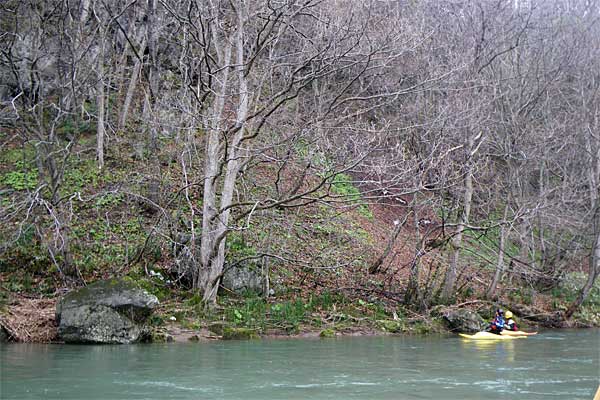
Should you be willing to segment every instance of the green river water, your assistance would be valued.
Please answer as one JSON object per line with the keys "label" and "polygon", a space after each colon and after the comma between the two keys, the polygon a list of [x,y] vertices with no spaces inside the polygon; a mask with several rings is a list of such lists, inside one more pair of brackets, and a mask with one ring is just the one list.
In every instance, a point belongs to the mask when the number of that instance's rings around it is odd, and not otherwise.
{"label": "green river water", "polygon": [[506,342],[479,342],[463,340],[455,336],[417,337],[352,337],[332,339],[288,339],[178,344],[160,344],[109,346],[0,344],[0,399],[7,399],[261,399],[461,399],[592,399],[599,382],[600,330],[543,331],[538,336]]}

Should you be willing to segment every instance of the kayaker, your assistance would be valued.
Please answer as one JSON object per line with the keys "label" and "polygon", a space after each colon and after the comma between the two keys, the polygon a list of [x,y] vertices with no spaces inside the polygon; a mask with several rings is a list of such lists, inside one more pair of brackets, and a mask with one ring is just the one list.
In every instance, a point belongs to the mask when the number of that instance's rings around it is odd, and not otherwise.
{"label": "kayaker", "polygon": [[505,326],[504,313],[505,312],[501,309],[497,309],[494,318],[490,324],[489,328],[489,332],[500,335]]}
{"label": "kayaker", "polygon": [[509,310],[507,310],[505,314],[506,321],[505,325],[505,329],[511,331],[519,331],[518,327],[516,323],[512,318],[513,318],[513,313]]}

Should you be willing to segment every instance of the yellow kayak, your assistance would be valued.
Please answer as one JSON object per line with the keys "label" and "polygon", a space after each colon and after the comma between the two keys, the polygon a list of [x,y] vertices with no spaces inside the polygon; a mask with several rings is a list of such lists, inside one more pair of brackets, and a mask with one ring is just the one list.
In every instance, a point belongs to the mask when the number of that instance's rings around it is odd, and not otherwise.
{"label": "yellow kayak", "polygon": [[517,331],[513,331],[503,330],[501,333],[501,335],[506,336],[532,336],[537,334],[539,332],[531,332]]}
{"label": "yellow kayak", "polygon": [[502,335],[498,335],[493,333],[482,331],[483,332],[478,332],[472,335],[460,333],[459,336],[467,339],[476,340],[509,340],[522,338],[526,338],[528,336],[520,336]]}

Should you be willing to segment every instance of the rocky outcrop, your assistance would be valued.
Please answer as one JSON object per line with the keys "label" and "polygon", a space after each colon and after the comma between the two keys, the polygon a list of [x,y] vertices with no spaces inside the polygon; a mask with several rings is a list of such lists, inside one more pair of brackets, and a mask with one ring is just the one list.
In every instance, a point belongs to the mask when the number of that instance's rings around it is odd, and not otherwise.
{"label": "rocky outcrop", "polygon": [[240,294],[246,292],[253,292],[257,294],[263,294],[263,278],[259,270],[256,270],[248,266],[226,266],[221,283],[223,287],[233,292]]}
{"label": "rocky outcrop", "polygon": [[442,312],[442,319],[449,330],[453,332],[468,333],[472,333],[480,331],[486,327],[486,323],[480,315],[472,311],[461,309],[448,309]]}
{"label": "rocky outcrop", "polygon": [[70,292],[57,303],[56,312],[56,320],[58,324],[58,338],[68,343],[132,343],[142,340],[148,334],[143,324],[158,304],[157,298],[136,286],[133,282],[116,279],[99,281],[81,289]]}
{"label": "rocky outcrop", "polygon": [[[221,286],[228,291],[240,294],[250,292],[262,295],[265,289],[265,281],[259,266],[252,263],[232,263],[234,264],[225,265],[221,281]],[[193,255],[199,251],[199,243],[192,243],[191,236],[184,234],[178,234],[174,239],[175,243],[174,250],[175,256],[174,271],[183,281],[192,284],[194,275],[197,271],[197,257]]]}

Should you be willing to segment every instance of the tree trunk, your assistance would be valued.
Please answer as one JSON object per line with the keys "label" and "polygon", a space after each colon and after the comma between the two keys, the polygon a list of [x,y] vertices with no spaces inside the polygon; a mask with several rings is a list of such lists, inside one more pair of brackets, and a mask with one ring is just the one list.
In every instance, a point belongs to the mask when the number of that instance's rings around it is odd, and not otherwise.
{"label": "tree trunk", "polygon": [[203,284],[204,288],[203,299],[205,303],[210,305],[216,302],[217,293],[224,266],[226,237],[229,230],[228,226],[236,181],[242,162],[243,155],[240,146],[245,130],[245,123],[248,113],[249,98],[247,76],[245,76],[244,43],[243,27],[244,23],[242,12],[238,7],[237,13],[238,23],[235,40],[236,50],[236,65],[235,69],[238,81],[239,104],[236,113],[236,123],[231,142],[226,146],[225,175],[221,195],[220,208],[217,212],[218,216],[211,223],[211,228],[215,232],[212,237],[211,250],[210,264],[207,278]]}
{"label": "tree trunk", "polygon": [[457,227],[451,242],[452,249],[449,258],[449,264],[446,273],[443,289],[441,295],[442,302],[447,302],[453,296],[453,292],[456,280],[458,266],[463,233],[469,220],[473,191],[473,163],[471,159],[473,155],[474,138],[470,136],[468,149],[470,153],[468,161],[468,165],[466,174],[462,210]]}
{"label": "tree trunk", "polygon": [[426,235],[422,237],[419,230],[419,224],[418,213],[414,211],[414,216],[416,237],[415,239],[417,243],[415,250],[414,258],[411,265],[409,280],[405,294],[404,303],[409,306],[412,305],[417,304],[418,308],[422,308],[423,304],[422,294],[419,287],[421,258],[424,254],[424,243]]}
{"label": "tree trunk", "polygon": [[506,222],[508,211],[508,204],[505,206],[503,219],[502,224],[500,230],[499,245],[498,256],[497,262],[496,269],[493,279],[486,293],[486,298],[491,299],[495,294],[496,289],[501,277],[504,270],[504,255],[505,251],[506,231]]}
{"label": "tree trunk", "polygon": [[594,285],[595,281],[600,274],[600,198],[598,195],[598,183],[600,180],[600,146],[597,147],[595,152],[591,151],[592,147],[591,139],[592,137],[590,129],[590,136],[586,135],[586,146],[590,156],[588,172],[588,180],[590,184],[590,188],[589,193],[591,202],[593,206],[592,226],[592,230],[594,241],[589,258],[589,269],[588,278],[585,284],[574,301],[569,307],[565,313],[566,320],[571,317],[587,298]]}
{"label": "tree trunk", "polygon": [[[122,130],[125,126],[133,97],[136,88],[140,73],[142,64],[141,60],[137,57],[132,71],[123,105],[121,114],[119,120],[119,129]],[[140,54],[144,54],[146,43],[145,39],[140,47]]]}
{"label": "tree trunk", "polygon": [[82,0],[80,4],[81,4],[80,25],[80,26],[81,31],[84,27],[89,16],[90,0]]}
{"label": "tree trunk", "polygon": [[597,203],[594,211],[593,222],[594,243],[589,258],[589,268],[588,279],[576,298],[568,308],[564,315],[566,319],[570,318],[583,303],[587,298],[594,285],[595,281],[600,274],[600,204]]}
{"label": "tree trunk", "polygon": [[102,42],[100,45],[100,50],[98,56],[98,72],[97,95],[97,147],[96,151],[98,166],[99,169],[103,169],[104,165],[104,151],[105,129],[105,96],[103,76],[104,74],[104,46]]}
{"label": "tree trunk", "polygon": [[377,273],[380,269],[383,262],[388,256],[392,249],[395,243],[400,232],[408,219],[408,215],[403,221],[395,221],[397,223],[392,234],[389,239],[385,249],[381,255],[375,261],[369,268],[368,271],[371,275]]}

